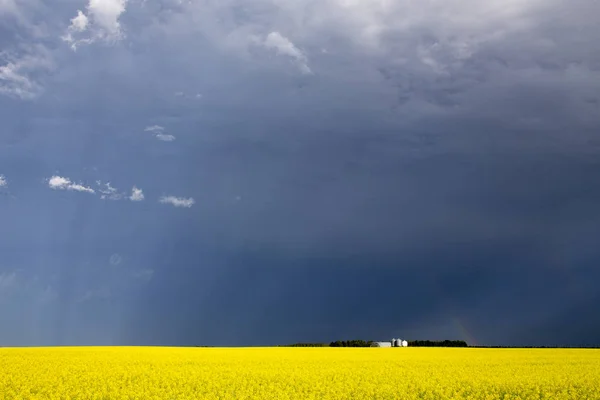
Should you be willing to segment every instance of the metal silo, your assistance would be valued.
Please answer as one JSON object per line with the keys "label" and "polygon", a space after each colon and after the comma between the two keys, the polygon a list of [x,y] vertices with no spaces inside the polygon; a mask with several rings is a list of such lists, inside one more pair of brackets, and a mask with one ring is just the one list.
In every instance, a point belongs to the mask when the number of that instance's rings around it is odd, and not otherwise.
{"label": "metal silo", "polygon": [[408,342],[405,340],[403,341],[402,342],[402,347],[406,347],[408,346]]}

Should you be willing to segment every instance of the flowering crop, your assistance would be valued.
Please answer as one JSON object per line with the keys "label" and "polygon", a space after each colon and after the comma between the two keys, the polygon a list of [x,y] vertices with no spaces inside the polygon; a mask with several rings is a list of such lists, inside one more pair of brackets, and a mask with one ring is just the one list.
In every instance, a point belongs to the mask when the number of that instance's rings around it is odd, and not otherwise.
{"label": "flowering crop", "polygon": [[0,399],[68,399],[89,400],[112,399],[168,400],[195,399],[506,399],[600,399],[600,350],[555,349],[330,348],[183,348],[149,347],[57,347],[53,348],[0,348]]}

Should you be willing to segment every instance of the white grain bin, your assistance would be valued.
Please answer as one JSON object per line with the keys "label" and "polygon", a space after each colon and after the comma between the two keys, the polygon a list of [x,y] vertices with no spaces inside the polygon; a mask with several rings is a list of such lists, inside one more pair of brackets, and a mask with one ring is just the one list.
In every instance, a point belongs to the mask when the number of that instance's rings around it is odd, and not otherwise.
{"label": "white grain bin", "polygon": [[401,344],[402,346],[403,347],[407,347],[408,345],[408,343],[405,339],[404,342],[403,340]]}
{"label": "white grain bin", "polygon": [[402,340],[400,339],[396,339],[394,347],[401,347],[402,345]]}
{"label": "white grain bin", "polygon": [[393,338],[392,337],[391,343],[391,347],[396,347],[396,343],[397,339]]}

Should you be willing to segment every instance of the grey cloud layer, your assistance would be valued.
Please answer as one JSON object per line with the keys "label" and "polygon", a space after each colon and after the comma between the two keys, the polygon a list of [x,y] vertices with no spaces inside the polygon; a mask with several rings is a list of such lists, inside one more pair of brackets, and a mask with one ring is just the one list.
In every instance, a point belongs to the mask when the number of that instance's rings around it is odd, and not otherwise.
{"label": "grey cloud layer", "polygon": [[[128,40],[134,43],[151,35],[165,42],[172,37],[198,36],[236,57],[263,66],[273,65],[286,66],[267,54],[270,50],[293,61],[301,73],[313,71],[322,78],[346,84],[368,84],[379,89],[380,95],[394,111],[394,117],[406,125],[431,118],[445,120],[481,118],[492,123],[501,121],[513,128],[543,129],[574,123],[590,128],[598,122],[600,45],[589,39],[600,34],[597,2],[579,0],[567,4],[557,1],[435,1],[424,4],[407,1],[389,1],[375,0],[351,2],[341,0],[285,2],[270,0],[227,0],[222,2],[204,1],[184,3],[166,1],[128,2],[121,0],[102,0],[90,4],[72,21],[69,29],[88,34],[94,23],[101,31],[84,40],[95,42],[96,37],[103,38],[97,47],[123,39],[122,32],[128,31]],[[28,43],[29,48],[13,49],[7,53],[1,71],[4,83],[0,90],[6,94],[27,98],[38,95],[42,89],[39,72],[51,66],[52,53],[44,45]],[[173,141],[175,136],[157,133],[158,140]],[[68,62],[67,58],[78,58],[76,54],[67,57],[60,55],[61,63]],[[48,34],[54,29],[63,22],[48,25]],[[536,105],[530,101],[541,97],[544,104]],[[24,6],[21,14],[28,15],[32,12]],[[22,8],[11,3],[7,10]],[[352,56],[352,63],[342,62]]]}
{"label": "grey cloud layer", "polygon": [[71,23],[62,39],[66,42],[70,44],[73,50],[77,50],[77,47],[81,45],[88,45],[98,41],[109,43],[123,39],[123,35],[119,19],[126,10],[128,0],[90,0],[85,11],[77,10],[77,15],[71,19]]}
{"label": "grey cloud layer", "polygon": [[[177,2],[173,1],[125,2],[114,0],[96,2],[97,10],[81,9],[89,20],[98,12],[97,22],[105,29],[123,33],[121,42],[97,41],[84,50],[114,56],[114,70],[107,69],[115,81],[113,89],[80,92],[69,88],[92,105],[114,102],[148,121],[145,108],[164,112],[165,119],[147,131],[163,142],[176,139],[161,124],[182,122],[183,130],[196,124],[205,132],[188,143],[204,159],[196,162],[207,171],[223,170],[232,186],[245,187],[243,176],[267,193],[279,192],[287,205],[263,206],[269,195],[256,194],[239,206],[251,215],[244,218],[259,221],[253,215],[289,214],[291,199],[308,197],[317,206],[324,203],[294,184],[318,185],[305,176],[342,176],[354,157],[378,157],[380,164],[372,166],[373,174],[396,167],[395,158],[420,161],[429,157],[487,151],[495,146],[504,151],[522,154],[563,150],[571,154],[594,151],[586,144],[599,120],[597,92],[600,79],[598,43],[592,39],[598,31],[598,2],[578,0],[567,5],[558,1],[435,1],[424,4],[407,1],[315,1],[283,2],[274,0]],[[349,235],[342,210],[350,213],[371,197],[357,195],[341,201],[337,210],[322,212],[332,225],[321,233],[336,241]],[[91,81],[97,71],[75,51],[58,54],[66,78]],[[89,34],[92,22],[70,19],[79,15],[75,6],[63,13],[62,25]],[[338,191],[350,195],[354,183],[342,179],[324,188],[337,196]],[[204,89],[211,95],[195,106],[174,102]],[[263,233],[265,242],[280,240],[282,227],[273,222]],[[133,102],[120,99],[119,84],[124,82],[141,100]],[[225,192],[225,184],[199,173],[205,187]],[[258,173],[243,171],[247,164],[226,158],[233,151],[239,151]],[[376,186],[369,178],[392,186],[394,179],[363,177],[359,172],[360,185]],[[174,149],[152,149],[152,154],[173,160]],[[261,120],[272,122],[281,132],[262,133]],[[316,144],[341,155],[338,160],[330,160]],[[184,150],[176,164],[182,165],[196,157]],[[394,132],[395,138],[375,138],[370,131]],[[261,159],[263,150],[268,158],[284,151],[289,160]],[[86,113],[65,96],[64,107]],[[183,172],[177,181],[192,182],[192,172]],[[400,195],[389,189],[373,189],[394,198]],[[222,197],[235,198],[243,189],[233,189]],[[301,65],[309,66],[312,76],[302,76]],[[310,133],[317,129],[334,131],[321,136]],[[261,151],[252,140],[268,142]],[[166,93],[175,100],[155,100]],[[560,134],[567,128],[575,133],[570,136]],[[189,51],[197,40],[200,51]],[[69,61],[83,63],[69,69]],[[229,113],[227,118],[217,117],[218,112]],[[407,177],[409,187],[420,188]],[[527,132],[521,136],[510,132],[514,130]],[[157,86],[147,91],[148,81]],[[363,156],[359,146],[367,146]],[[250,61],[248,68],[239,60]]]}

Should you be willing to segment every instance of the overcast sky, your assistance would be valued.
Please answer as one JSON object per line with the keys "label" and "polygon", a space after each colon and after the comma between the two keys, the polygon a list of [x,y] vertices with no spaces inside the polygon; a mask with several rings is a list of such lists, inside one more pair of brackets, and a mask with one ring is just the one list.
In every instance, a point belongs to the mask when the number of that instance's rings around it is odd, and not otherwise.
{"label": "overcast sky", "polygon": [[600,345],[600,2],[592,0],[294,0],[0,0],[0,345],[263,345],[351,339],[462,339],[478,345]]}

